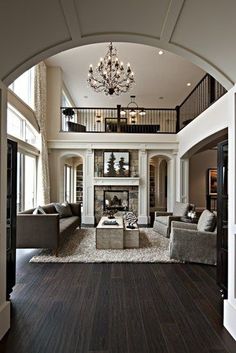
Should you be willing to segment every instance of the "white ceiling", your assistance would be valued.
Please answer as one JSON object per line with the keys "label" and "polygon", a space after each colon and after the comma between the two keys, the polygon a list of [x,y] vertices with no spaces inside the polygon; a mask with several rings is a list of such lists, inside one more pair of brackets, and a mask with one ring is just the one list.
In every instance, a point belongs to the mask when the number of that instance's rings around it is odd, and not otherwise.
{"label": "white ceiling", "polygon": [[[184,99],[205,74],[205,72],[190,62],[174,54],[164,51],[163,55],[158,55],[159,49],[147,45],[128,43],[113,43],[118,50],[118,58],[126,64],[130,61],[131,67],[135,74],[135,84],[131,90],[127,93],[117,96],[108,97],[103,93],[96,93],[87,84],[87,76],[90,63],[95,67],[100,58],[104,56],[107,50],[108,43],[97,44],[89,45],[65,51],[46,60],[47,65],[52,66],[60,66],[63,72],[63,79],[66,86],[69,91],[76,106],[91,107],[114,107],[118,104],[125,106],[130,102],[130,95],[135,95],[137,104],[145,107],[172,108],[181,103]],[[191,82],[191,87],[186,86],[188,82]]]}
{"label": "white ceiling", "polygon": [[229,90],[236,81],[235,59],[236,55],[235,32],[236,0],[223,1],[207,0],[137,0],[103,0],[99,1],[89,0],[29,0],[27,4],[27,12],[21,1],[0,1],[0,44],[1,48],[0,63],[0,78],[7,86],[17,77],[30,67],[45,59],[62,51],[88,44],[108,42],[128,42],[144,44],[162,48],[186,58],[211,74]]}

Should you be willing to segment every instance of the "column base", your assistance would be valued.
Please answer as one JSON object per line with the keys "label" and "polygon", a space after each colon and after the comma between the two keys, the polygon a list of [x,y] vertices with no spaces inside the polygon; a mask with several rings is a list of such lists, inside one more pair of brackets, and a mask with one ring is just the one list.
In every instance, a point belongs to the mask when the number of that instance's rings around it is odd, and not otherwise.
{"label": "column base", "polygon": [[147,216],[139,216],[138,218],[138,222],[139,226],[147,226],[149,223],[149,217]]}

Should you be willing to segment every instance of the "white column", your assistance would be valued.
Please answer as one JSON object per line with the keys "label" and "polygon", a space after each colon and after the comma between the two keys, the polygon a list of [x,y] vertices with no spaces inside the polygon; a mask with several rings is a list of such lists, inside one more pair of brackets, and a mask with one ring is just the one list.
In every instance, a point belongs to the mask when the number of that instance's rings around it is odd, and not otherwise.
{"label": "white column", "polygon": [[181,159],[180,162],[180,168],[181,166],[180,173],[180,202],[188,202],[189,200],[189,159]]}
{"label": "white column", "polygon": [[172,212],[173,210],[174,204],[176,201],[176,156],[174,153],[172,158],[168,160],[167,165],[167,210],[168,212]]}
{"label": "white column", "polygon": [[82,223],[88,225],[94,225],[94,152],[92,149],[88,149],[85,154],[85,156],[83,168],[83,174],[84,176],[83,181],[84,185],[83,190],[84,190],[83,201],[83,212]]}
{"label": "white column", "polygon": [[236,141],[236,123],[235,125],[236,116],[235,118],[236,112],[235,108],[236,106],[236,98],[234,93],[231,104],[232,104],[232,118],[230,121],[228,132],[229,147],[228,160],[228,212],[229,216],[228,223],[228,299],[224,301],[224,325],[236,341],[236,188],[235,184],[236,176],[236,165],[235,160],[236,156],[235,152],[236,148],[235,139]]}
{"label": "white column", "polygon": [[6,301],[6,200],[7,178],[7,159],[6,126],[7,104],[7,88],[0,81],[0,198],[1,196],[0,203],[0,340],[10,327],[10,305],[9,301]]}
{"label": "white column", "polygon": [[149,177],[148,158],[147,151],[145,150],[140,150],[139,153],[139,171],[140,181],[138,201],[139,202],[138,213],[138,223],[141,225],[145,225],[149,223],[148,206],[148,198],[149,200],[148,193]]}
{"label": "white column", "polygon": [[183,202],[188,202],[189,200],[189,159],[183,159],[178,156],[180,155],[177,155],[176,160],[176,201]]}

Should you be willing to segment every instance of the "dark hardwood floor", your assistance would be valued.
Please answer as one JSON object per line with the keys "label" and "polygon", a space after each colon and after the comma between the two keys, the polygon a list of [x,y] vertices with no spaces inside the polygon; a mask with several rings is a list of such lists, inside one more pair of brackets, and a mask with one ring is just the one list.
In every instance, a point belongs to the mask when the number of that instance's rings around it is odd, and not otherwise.
{"label": "dark hardwood floor", "polygon": [[7,353],[159,353],[236,353],[236,343],[222,326],[221,299],[215,281],[216,272],[214,267],[190,264],[42,264],[28,263],[29,258],[33,255],[34,251],[21,252],[21,258],[17,265],[17,284],[11,296],[12,304],[12,328],[0,343],[0,352]]}

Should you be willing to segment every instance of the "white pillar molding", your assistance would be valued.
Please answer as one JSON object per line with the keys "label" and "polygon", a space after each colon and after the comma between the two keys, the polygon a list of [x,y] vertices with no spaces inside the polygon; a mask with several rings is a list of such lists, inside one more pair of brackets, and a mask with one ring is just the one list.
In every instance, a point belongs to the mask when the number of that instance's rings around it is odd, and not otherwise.
{"label": "white pillar molding", "polygon": [[232,120],[231,118],[228,130],[228,139],[229,143],[228,150],[228,299],[224,300],[224,325],[226,328],[234,338],[236,341],[236,189],[235,185],[236,175],[236,167],[235,154],[236,146],[235,142],[236,136],[236,94],[234,93],[232,100]]}
{"label": "white pillar molding", "polygon": [[10,327],[10,302],[6,300],[6,201],[7,179],[7,135],[6,131],[7,103],[7,87],[3,85],[0,80],[0,197],[1,195],[0,204],[0,339],[3,337]]}
{"label": "white pillar molding", "polygon": [[84,191],[83,200],[83,210],[82,223],[88,225],[94,225],[94,150],[90,149],[86,149],[85,156],[83,168],[83,175],[85,176],[83,179],[83,183],[84,183],[83,187]]}
{"label": "white pillar molding", "polygon": [[149,188],[149,177],[148,156],[147,151],[146,149],[142,149],[140,150],[139,151],[139,169],[140,183],[138,201],[138,223],[142,225],[143,224],[144,225],[149,223],[149,206],[148,202],[149,198],[148,192]]}
{"label": "white pillar molding", "polygon": [[167,162],[167,211],[172,213],[174,205],[176,201],[176,156],[174,153],[173,155]]}
{"label": "white pillar molding", "polygon": [[189,159],[180,159],[180,202],[189,202]]}

